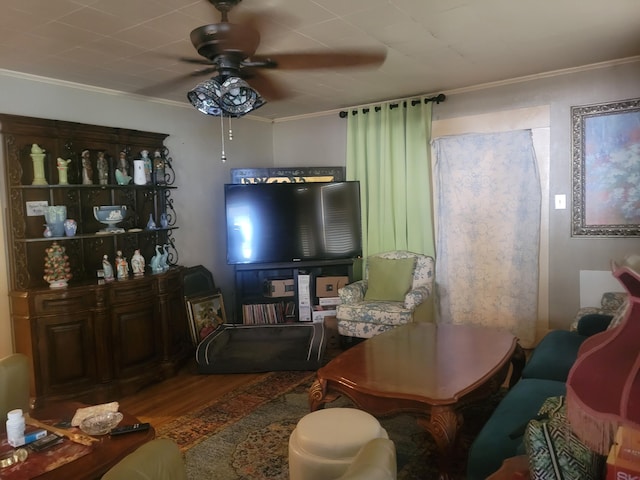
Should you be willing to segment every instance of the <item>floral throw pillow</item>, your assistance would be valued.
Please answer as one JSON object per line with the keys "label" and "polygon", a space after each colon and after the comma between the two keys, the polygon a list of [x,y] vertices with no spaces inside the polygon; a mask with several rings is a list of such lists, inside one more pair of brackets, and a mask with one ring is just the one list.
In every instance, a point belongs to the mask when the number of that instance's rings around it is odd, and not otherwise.
{"label": "floral throw pillow", "polygon": [[610,329],[617,327],[621,323],[624,318],[628,308],[629,308],[630,302],[626,299],[625,302],[618,308],[613,317],[608,327]]}

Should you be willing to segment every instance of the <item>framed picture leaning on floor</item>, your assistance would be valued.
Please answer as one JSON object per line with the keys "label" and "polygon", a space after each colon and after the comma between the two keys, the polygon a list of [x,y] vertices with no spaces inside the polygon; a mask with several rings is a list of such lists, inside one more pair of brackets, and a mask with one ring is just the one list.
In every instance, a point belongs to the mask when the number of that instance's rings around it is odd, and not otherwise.
{"label": "framed picture leaning on floor", "polygon": [[226,323],[226,316],[224,307],[222,294],[204,295],[203,296],[191,297],[186,298],[189,327],[193,343],[196,345],[204,338],[221,324]]}

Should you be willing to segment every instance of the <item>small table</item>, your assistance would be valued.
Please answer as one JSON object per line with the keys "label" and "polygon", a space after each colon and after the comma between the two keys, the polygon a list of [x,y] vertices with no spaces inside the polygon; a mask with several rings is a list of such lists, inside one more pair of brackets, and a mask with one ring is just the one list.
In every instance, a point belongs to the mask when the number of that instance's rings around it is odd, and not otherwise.
{"label": "small table", "polygon": [[[106,435],[94,437],[99,440],[90,447],[85,447],[91,450],[86,454],[46,472],[33,477],[38,480],[90,480],[99,479],[113,466],[127,455],[155,437],[155,431],[152,426],[149,430],[113,437]],[[30,412],[32,417],[51,425],[63,420],[70,420],[78,408],[88,406],[77,402],[60,402]],[[121,411],[123,418],[120,425],[140,423],[136,417]],[[55,446],[50,449],[40,453],[34,453],[30,452],[25,464],[34,459],[59,447]],[[0,438],[5,439],[7,435],[3,433]],[[56,460],[54,455],[51,460]],[[67,438],[66,442],[71,442]]]}
{"label": "small table", "polygon": [[524,354],[513,335],[502,331],[471,326],[424,323],[410,323],[369,339],[340,354],[317,372],[317,377],[309,392],[310,409],[314,411],[341,395],[349,397],[358,408],[378,416],[406,413],[416,414],[419,424],[433,435],[439,450],[440,479],[448,479],[455,452],[457,434],[463,422],[462,409],[471,402],[486,398],[498,390],[503,383],[512,362],[514,369],[512,383],[518,378],[524,365]]}

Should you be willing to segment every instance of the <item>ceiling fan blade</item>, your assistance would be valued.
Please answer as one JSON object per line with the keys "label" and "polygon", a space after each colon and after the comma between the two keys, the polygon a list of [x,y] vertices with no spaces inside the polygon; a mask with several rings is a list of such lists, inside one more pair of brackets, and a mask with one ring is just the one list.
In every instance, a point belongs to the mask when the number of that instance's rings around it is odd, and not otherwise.
{"label": "ceiling fan blade", "polygon": [[178,60],[182,62],[187,63],[205,65],[211,65],[211,61],[206,59],[190,57],[179,57]]}
{"label": "ceiling fan blade", "polygon": [[329,68],[338,68],[373,67],[381,65],[384,61],[386,57],[386,50],[356,50],[352,51],[342,51],[330,53],[306,52],[284,54],[264,55],[251,56],[251,62],[264,62],[266,67],[270,67],[270,62],[275,63],[274,68],[285,70],[305,70]]}
{"label": "ceiling fan blade", "polygon": [[134,92],[135,94],[147,96],[152,96],[157,95],[166,91],[173,90],[177,87],[180,86],[188,80],[199,76],[210,75],[217,71],[217,67],[213,66],[207,68],[188,73],[147,87],[142,88]]}
{"label": "ceiling fan blade", "polygon": [[272,80],[267,74],[257,69],[250,69],[248,72],[246,68],[243,72],[243,78],[267,100],[272,101],[280,100],[289,96],[290,94],[274,82]]}
{"label": "ceiling fan blade", "polygon": [[233,13],[232,23],[239,24],[256,31],[259,32],[261,37],[268,37],[272,35],[281,33],[283,26],[293,29],[297,27],[300,22],[293,16],[282,10],[275,11],[270,9],[262,9],[249,11],[243,10],[243,6],[240,4],[238,10]]}

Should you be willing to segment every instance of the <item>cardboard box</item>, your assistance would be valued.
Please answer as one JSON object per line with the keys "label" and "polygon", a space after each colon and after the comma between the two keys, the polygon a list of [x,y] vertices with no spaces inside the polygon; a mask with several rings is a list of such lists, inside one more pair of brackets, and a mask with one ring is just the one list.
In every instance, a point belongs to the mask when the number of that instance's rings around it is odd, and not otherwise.
{"label": "cardboard box", "polygon": [[638,445],[638,431],[630,429],[626,427],[619,427],[616,435],[616,439],[611,449],[607,459],[606,480],[630,480],[640,478],[640,450],[637,449]]}
{"label": "cardboard box", "polygon": [[319,306],[313,306],[312,318],[314,322],[322,322],[327,317],[336,317],[336,312],[335,308]]}
{"label": "cardboard box", "polygon": [[640,462],[640,430],[624,426],[620,426],[616,432],[615,443],[618,447],[617,454],[619,458],[636,462]]}
{"label": "cardboard box", "polygon": [[319,305],[324,306],[334,306],[334,307],[339,304],[341,304],[341,299],[338,297],[320,297],[319,300]]}
{"label": "cardboard box", "polygon": [[606,480],[631,480],[640,478],[640,461],[632,461],[619,457],[618,452],[619,445],[614,444],[607,459],[606,472]]}
{"label": "cardboard box", "polygon": [[339,289],[348,284],[349,280],[348,276],[326,276],[322,277],[316,277],[316,297],[337,297]]}
{"label": "cardboard box", "polygon": [[285,297],[294,296],[295,292],[294,283],[294,279],[268,279],[264,281],[263,292],[264,296],[271,297]]}

